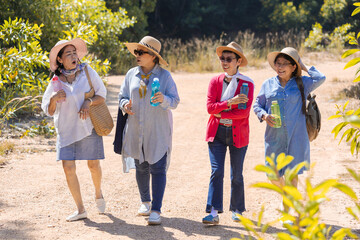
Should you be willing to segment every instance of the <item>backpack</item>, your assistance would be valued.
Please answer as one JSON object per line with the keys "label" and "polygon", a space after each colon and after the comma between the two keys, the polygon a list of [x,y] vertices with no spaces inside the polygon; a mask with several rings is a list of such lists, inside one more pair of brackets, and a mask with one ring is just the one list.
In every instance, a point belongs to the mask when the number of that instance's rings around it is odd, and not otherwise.
{"label": "backpack", "polygon": [[306,107],[306,125],[309,138],[310,141],[313,141],[317,137],[321,127],[321,116],[320,111],[317,104],[315,100],[316,95],[313,95],[313,97],[310,93],[307,97],[308,103]]}

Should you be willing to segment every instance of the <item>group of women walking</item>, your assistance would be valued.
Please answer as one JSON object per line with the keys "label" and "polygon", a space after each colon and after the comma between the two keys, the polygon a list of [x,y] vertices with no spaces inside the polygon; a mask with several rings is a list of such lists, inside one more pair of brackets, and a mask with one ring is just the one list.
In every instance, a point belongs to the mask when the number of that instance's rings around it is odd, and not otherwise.
{"label": "group of women walking", "polygon": [[[148,216],[148,224],[153,225],[161,224],[161,209],[166,183],[166,174],[171,155],[173,126],[171,110],[176,108],[180,100],[175,82],[170,73],[162,67],[168,65],[160,54],[161,44],[155,37],[146,36],[137,43],[126,43],[127,49],[136,58],[137,66],[128,71],[119,93],[119,107],[128,117],[123,131],[122,154],[125,173],[131,168],[136,168],[136,179],[140,196],[138,215]],[[89,117],[89,107],[101,104],[106,100],[106,89],[98,74],[88,65],[80,62],[87,52],[86,43],[80,39],[59,41],[50,51],[50,68],[62,86],[59,91],[51,81],[43,95],[42,108],[47,115],[53,116],[57,133],[56,159],[62,163],[69,189],[78,209],[66,218],[67,222],[86,218],[87,214],[82,200],[79,181],[77,177],[75,160],[87,160],[95,189],[95,202],[99,213],[105,213],[106,204],[101,188],[102,171],[99,160],[104,159],[104,150],[102,137],[97,134]],[[202,219],[203,224],[219,224],[219,213],[223,212],[223,185],[225,156],[228,147],[230,154],[231,178],[231,188],[230,209],[233,221],[239,221],[239,215],[246,211],[243,172],[243,166],[249,142],[249,115],[254,96],[254,83],[252,79],[240,73],[239,69],[247,65],[248,61],[240,46],[235,41],[226,45],[217,47],[216,52],[224,73],[214,77],[210,80],[207,96],[207,108],[209,118],[206,130],[211,169],[211,174],[205,211],[209,214]],[[324,82],[325,76],[313,67],[307,69],[295,49],[288,47],[278,52],[269,53],[268,62],[278,75],[267,80],[262,85],[253,107],[260,122],[265,121],[267,125],[265,135],[265,155],[285,153],[294,156],[294,161],[285,168],[290,168],[303,161],[310,162],[310,150],[305,121],[305,96]],[[273,101],[277,101],[281,112],[281,126],[274,129],[275,119],[270,107]],[[158,82],[160,87],[157,93],[153,94],[150,87]],[[86,98],[87,92],[94,90],[95,96]],[[302,70],[308,73],[310,77],[302,76]],[[282,179],[274,184],[285,184]],[[283,169],[279,175],[285,174]]]}

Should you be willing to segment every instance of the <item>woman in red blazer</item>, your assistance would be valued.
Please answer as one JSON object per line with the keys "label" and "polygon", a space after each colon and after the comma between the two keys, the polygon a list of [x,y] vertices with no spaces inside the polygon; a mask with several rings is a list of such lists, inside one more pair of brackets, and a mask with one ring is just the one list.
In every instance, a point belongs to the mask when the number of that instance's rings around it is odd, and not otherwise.
{"label": "woman in red blazer", "polygon": [[[209,154],[212,172],[211,174],[207,201],[206,212],[211,213],[202,219],[203,223],[208,224],[219,224],[219,218],[218,213],[223,212],[223,186],[225,155],[229,146],[231,169],[231,194],[230,209],[232,212],[232,220],[239,221],[238,215],[245,211],[244,184],[242,172],[243,172],[243,164],[249,141],[249,113],[253,99],[254,83],[250,78],[239,73],[238,68],[247,65],[247,60],[240,46],[236,42],[232,42],[226,46],[221,46],[216,49],[216,52],[219,57],[224,73],[212,78],[209,85],[207,97],[207,109],[210,116],[207,127],[206,138],[209,148]],[[248,94],[240,94],[241,88],[247,86],[248,90]]]}

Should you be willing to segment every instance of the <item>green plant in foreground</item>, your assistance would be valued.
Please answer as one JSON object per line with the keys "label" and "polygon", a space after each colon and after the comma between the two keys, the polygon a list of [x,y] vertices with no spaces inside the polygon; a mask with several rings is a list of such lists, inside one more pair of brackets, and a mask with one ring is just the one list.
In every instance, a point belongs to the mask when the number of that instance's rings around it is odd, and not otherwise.
{"label": "green plant in foreground", "polygon": [[[338,111],[332,116],[328,119],[341,118],[341,116],[343,121],[336,125],[332,131],[336,138],[340,131],[347,125],[351,125],[351,127],[346,130],[343,134],[341,138],[339,144],[343,140],[346,135],[346,142],[349,142],[351,139],[351,145],[350,149],[352,154],[356,153],[356,156],[360,149],[360,139],[359,141],[360,133],[360,107],[356,110],[349,110],[345,112],[345,110],[349,102],[348,100],[343,107],[336,105]],[[349,44],[357,46],[357,48],[348,50],[342,54],[342,58],[348,57],[359,51],[360,51],[358,38],[360,37],[360,32],[358,32],[356,37],[354,36],[350,36]],[[360,63],[360,57],[356,57],[351,60],[345,65],[344,69],[354,66]],[[353,3],[357,7],[352,13],[352,17],[360,12],[360,2]],[[360,66],[357,70],[355,77],[356,77],[352,82],[360,82]]]}
{"label": "green plant in foreground", "polygon": [[[336,231],[332,235],[331,230],[331,226],[327,227],[320,219],[320,205],[324,202],[329,200],[327,195],[330,189],[334,188],[339,190],[357,201],[357,196],[351,188],[339,182],[335,179],[327,179],[314,186],[310,183],[310,177],[305,178],[304,195],[292,184],[292,180],[295,178],[302,167],[306,166],[306,163],[300,163],[291,169],[287,169],[284,174],[285,184],[277,185],[267,182],[254,183],[253,187],[262,188],[275,192],[281,196],[286,209],[291,209],[290,211],[282,210],[278,210],[281,216],[270,223],[262,224],[262,218],[264,210],[262,209],[258,215],[258,223],[256,224],[251,220],[240,215],[240,222],[245,228],[251,237],[258,239],[265,239],[261,236],[267,231],[268,227],[279,221],[290,221],[294,224],[284,224],[285,230],[272,235],[277,239],[343,239],[347,236],[354,238],[359,238],[347,228],[342,228]],[[293,161],[293,156],[286,156],[283,152],[277,156],[275,164],[274,155],[265,158],[269,165],[259,165],[254,168],[258,171],[266,173],[270,180],[280,180],[279,171]],[[246,239],[244,236],[242,239]]]}

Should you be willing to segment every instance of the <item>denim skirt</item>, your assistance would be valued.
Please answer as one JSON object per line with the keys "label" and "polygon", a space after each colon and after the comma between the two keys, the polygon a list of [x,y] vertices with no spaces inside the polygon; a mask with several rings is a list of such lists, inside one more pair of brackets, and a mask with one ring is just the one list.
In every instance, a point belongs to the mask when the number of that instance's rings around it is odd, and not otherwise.
{"label": "denim skirt", "polygon": [[102,137],[97,134],[93,128],[92,134],[86,137],[81,140],[64,147],[60,148],[57,146],[56,151],[57,149],[56,159],[57,161],[62,160],[93,160],[104,159],[104,152],[103,141]]}

